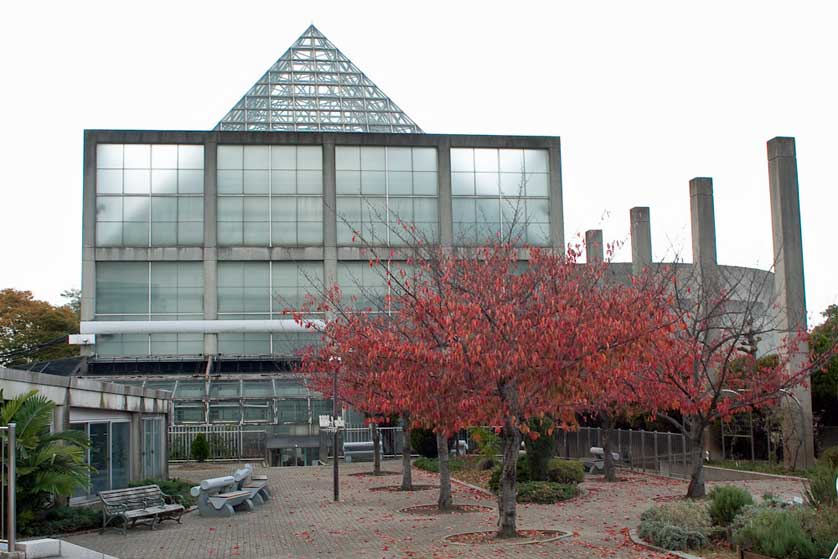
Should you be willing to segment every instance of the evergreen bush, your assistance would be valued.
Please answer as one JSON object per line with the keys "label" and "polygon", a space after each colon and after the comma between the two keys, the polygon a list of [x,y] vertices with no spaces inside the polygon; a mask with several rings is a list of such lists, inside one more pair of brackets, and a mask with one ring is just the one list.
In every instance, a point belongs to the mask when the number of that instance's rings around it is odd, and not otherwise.
{"label": "evergreen bush", "polygon": [[708,511],[713,522],[718,525],[723,526],[728,526],[740,512],[744,507],[753,504],[753,499],[750,493],[740,487],[734,486],[719,486],[713,488],[709,494],[710,502]]}
{"label": "evergreen bush", "polygon": [[410,438],[413,451],[426,458],[438,458],[438,453],[436,435],[431,430],[420,428],[415,428],[411,430]]}
{"label": "evergreen bush", "polygon": [[570,484],[577,484],[584,481],[584,467],[581,462],[573,460],[566,460],[555,458],[549,461],[547,472],[548,480],[552,482]]}
{"label": "evergreen bush", "polygon": [[209,442],[203,433],[198,433],[191,443],[190,453],[193,460],[200,462],[205,462],[210,454]]}
{"label": "evergreen bush", "polygon": [[683,501],[654,507],[646,510],[641,516],[639,534],[641,538],[657,546],[676,551],[703,547],[709,543],[709,535],[711,531],[711,520],[706,506],[703,502],[691,501]]}
{"label": "evergreen bush", "polygon": [[578,494],[578,489],[576,485],[572,484],[566,484],[543,481],[529,481],[518,484],[517,499],[518,503],[526,503],[551,504],[569,499]]}

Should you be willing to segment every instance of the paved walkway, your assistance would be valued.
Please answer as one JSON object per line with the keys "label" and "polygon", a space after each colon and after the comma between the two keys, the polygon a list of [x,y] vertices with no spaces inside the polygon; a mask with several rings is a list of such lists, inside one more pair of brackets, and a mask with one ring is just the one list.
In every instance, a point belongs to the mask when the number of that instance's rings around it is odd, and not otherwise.
{"label": "paved walkway", "polygon": [[[196,512],[186,515],[181,526],[169,521],[153,532],[145,528],[132,529],[126,537],[116,531],[78,535],[68,538],[70,542],[124,559],[157,558],[302,558],[306,557],[373,558],[484,558],[508,557],[617,558],[664,557],[629,543],[623,531],[637,526],[641,512],[656,502],[669,500],[685,492],[687,482],[621,471],[624,482],[605,484],[596,475],[583,484],[586,495],[558,505],[519,505],[519,529],[562,529],[575,533],[571,539],[543,544],[510,546],[461,546],[441,541],[447,534],[495,528],[497,511],[439,516],[422,516],[400,513],[399,509],[410,505],[435,503],[436,490],[407,493],[370,491],[371,487],[398,484],[400,476],[360,477],[347,474],[369,470],[370,464],[354,464],[341,467],[341,503],[331,502],[331,467],[260,469],[268,475],[274,498],[254,512],[238,514],[230,519],[201,518]],[[799,482],[780,479],[738,482],[758,497],[769,491],[786,498],[803,493]],[[172,466],[170,475],[195,480],[232,472],[234,463],[201,468]],[[463,486],[454,486],[455,503],[473,503],[495,507],[494,498]],[[414,470],[414,483],[435,483],[435,475]],[[399,470],[397,462],[385,462],[385,470]]]}

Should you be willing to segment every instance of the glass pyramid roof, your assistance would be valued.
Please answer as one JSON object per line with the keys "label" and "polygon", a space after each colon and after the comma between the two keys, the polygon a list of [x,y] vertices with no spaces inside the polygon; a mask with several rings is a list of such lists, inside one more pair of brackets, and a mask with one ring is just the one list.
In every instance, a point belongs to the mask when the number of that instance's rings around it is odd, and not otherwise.
{"label": "glass pyramid roof", "polygon": [[421,133],[421,129],[387,96],[312,24],[257,82],[216,126],[215,130],[252,131],[323,131]]}

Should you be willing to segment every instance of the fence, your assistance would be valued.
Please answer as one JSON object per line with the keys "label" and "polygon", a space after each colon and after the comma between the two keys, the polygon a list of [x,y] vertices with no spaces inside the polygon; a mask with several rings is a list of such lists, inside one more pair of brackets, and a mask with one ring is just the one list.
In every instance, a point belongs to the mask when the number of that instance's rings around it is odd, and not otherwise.
{"label": "fence", "polygon": [[15,423],[10,423],[5,426],[0,426],[0,436],[2,436],[3,442],[0,452],[0,469],[3,473],[0,485],[0,510],[2,510],[2,521],[0,521],[0,542],[5,543],[7,551],[14,551],[16,542],[16,442]]}
{"label": "fence", "polygon": [[[614,429],[610,431],[610,441],[611,451],[620,453],[621,465],[636,469],[655,472],[663,475],[688,478],[693,451],[683,434],[637,430]],[[577,431],[557,431],[557,453],[566,458],[575,458],[582,459],[591,457],[590,447],[604,447],[604,434],[601,428],[580,427]]]}
{"label": "fence", "polygon": [[209,460],[239,459],[263,459],[265,455],[267,432],[263,430],[255,430],[233,425],[175,425],[169,427],[168,433],[169,453],[169,459],[173,461],[187,460],[191,458],[191,444],[199,433],[206,437],[210,449]]}
{"label": "fence", "polygon": [[[175,425],[169,427],[168,435],[169,449],[169,460],[174,461],[190,460],[191,456],[191,446],[196,436],[200,433],[206,437],[210,451],[209,460],[238,460],[251,459],[262,460],[266,455],[266,446],[269,433],[264,429],[255,429],[234,425]],[[391,456],[401,454],[403,446],[402,427],[380,427],[382,456]],[[372,442],[372,430],[368,427],[355,427],[351,426],[340,431],[343,442]]]}

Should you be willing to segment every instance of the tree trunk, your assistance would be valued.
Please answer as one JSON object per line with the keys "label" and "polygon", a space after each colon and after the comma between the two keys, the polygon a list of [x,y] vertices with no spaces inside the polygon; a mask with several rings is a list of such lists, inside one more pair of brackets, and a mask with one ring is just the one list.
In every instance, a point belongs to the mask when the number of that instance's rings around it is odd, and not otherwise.
{"label": "tree trunk", "polygon": [[498,499],[499,512],[498,531],[497,535],[501,538],[517,537],[517,517],[516,502],[517,492],[516,481],[517,465],[521,436],[517,427],[513,426],[512,422],[507,418],[504,423],[502,434],[502,467]]}
{"label": "tree trunk", "polygon": [[605,480],[609,482],[617,482],[616,471],[616,467],[611,450],[611,436],[613,432],[614,422],[612,418],[609,414],[601,414],[602,420],[602,424],[604,460],[604,470]]}
{"label": "tree trunk", "polygon": [[381,433],[376,423],[371,424],[373,444],[373,475],[381,475]]}
{"label": "tree trunk", "polygon": [[438,433],[436,435],[438,458],[440,485],[438,503],[438,507],[440,511],[446,511],[451,509],[453,503],[452,499],[451,484],[451,480],[449,468],[449,458],[447,437],[444,434]]}
{"label": "tree trunk", "polygon": [[405,413],[402,418],[403,424],[403,449],[402,453],[403,475],[401,486],[401,491],[409,491],[413,489],[412,482],[411,455],[411,446],[410,435],[411,431],[409,414]]}
{"label": "tree trunk", "polygon": [[687,491],[687,498],[700,498],[704,497],[706,493],[705,482],[704,457],[705,427],[695,420],[690,423],[691,462],[690,479]]}

